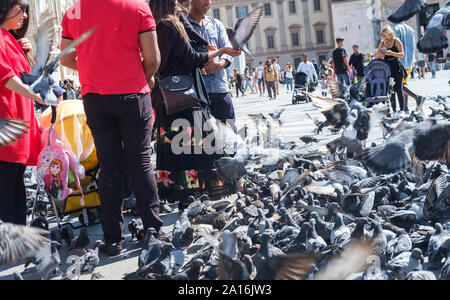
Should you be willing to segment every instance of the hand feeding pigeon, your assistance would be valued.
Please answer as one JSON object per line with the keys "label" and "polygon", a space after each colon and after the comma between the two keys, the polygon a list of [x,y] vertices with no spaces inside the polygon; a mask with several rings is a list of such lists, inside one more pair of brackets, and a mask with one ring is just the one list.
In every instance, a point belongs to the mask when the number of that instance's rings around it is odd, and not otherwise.
{"label": "hand feeding pigeon", "polygon": [[28,129],[31,128],[25,125],[25,124],[30,122],[21,120],[15,119],[0,118],[0,147],[13,143],[21,139],[21,135],[26,134]]}
{"label": "hand feeding pigeon", "polygon": [[418,13],[424,8],[428,5],[426,0],[405,0],[405,1],[392,15],[388,17],[388,20],[393,23],[399,23],[405,21],[409,19],[413,16]]}
{"label": "hand feeding pigeon", "polygon": [[450,1],[443,7],[437,11],[430,21],[426,28],[424,36],[421,38],[417,44],[417,48],[420,52],[427,53],[431,53],[438,52],[448,47],[448,38],[444,34],[445,30],[450,30]]}
{"label": "hand feeding pigeon", "polygon": [[52,32],[55,22],[54,18],[44,15],[43,20],[38,29],[36,40],[38,45],[35,60],[35,64],[32,69],[30,74],[24,73],[20,73],[22,82],[30,86],[30,91],[33,93],[39,93],[45,104],[54,106],[58,105],[58,101],[51,88],[55,83],[51,76],[56,70],[59,64],[59,60],[63,57],[75,51],[75,48],[84,41],[94,32],[95,28],[94,28],[83,34],[75,41],[62,51],[53,59],[49,62],[50,55],[53,45],[52,36]]}
{"label": "hand feeding pigeon", "polygon": [[258,25],[259,21],[262,16],[264,10],[262,6],[258,6],[258,7],[244,18],[238,20],[235,26],[234,30],[230,28],[227,28],[228,37],[232,45],[235,50],[241,49],[247,54],[251,56],[251,54],[246,45],[246,44],[253,34],[257,25]]}

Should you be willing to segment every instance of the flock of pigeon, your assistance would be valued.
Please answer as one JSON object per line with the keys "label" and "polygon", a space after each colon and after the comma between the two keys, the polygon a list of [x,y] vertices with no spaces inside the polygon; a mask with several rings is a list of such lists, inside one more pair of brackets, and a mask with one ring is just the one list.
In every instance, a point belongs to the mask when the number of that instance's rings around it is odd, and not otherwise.
{"label": "flock of pigeon", "polygon": [[[363,80],[348,88],[332,81],[331,88],[334,100],[308,93],[314,106],[323,114],[324,120],[310,117],[316,126],[315,136],[302,136],[300,144],[294,141],[284,142],[274,131],[283,124],[281,117],[283,110],[269,115],[259,114],[249,115],[256,127],[256,135],[249,137],[247,125],[236,134],[226,130],[225,144],[233,144],[233,155],[216,160],[215,165],[222,177],[235,182],[238,190],[237,200],[211,201],[206,194],[197,199],[190,196],[188,207],[181,212],[170,236],[160,236],[152,227],[145,231],[139,218],[127,225],[133,237],[143,242],[135,272],[124,274],[124,279],[196,280],[200,279],[245,280],[302,279],[312,280],[335,279],[374,280],[398,279],[421,280],[450,279],[450,121],[450,111],[445,96],[438,96],[426,115],[420,106],[404,119],[390,118],[384,106],[368,108],[364,106],[365,84]],[[34,272],[44,280],[61,273],[60,242],[46,238],[47,232],[41,229],[0,222],[0,266],[25,261],[26,271],[13,274],[15,279],[22,280],[25,273]],[[37,63],[31,74],[21,76],[45,99],[48,95],[48,78],[58,60],[48,61],[47,49],[50,20],[38,32],[44,50],[38,52]],[[425,52],[434,51],[448,41],[439,34],[450,27],[448,3],[433,18],[418,46]],[[103,276],[94,270],[100,262],[97,242],[94,249],[89,249],[66,270],[62,279],[72,279],[84,274],[92,274],[92,279],[99,279]],[[17,140],[28,129],[24,121],[0,119],[0,147]],[[408,0],[389,20],[396,22],[405,21],[424,7],[425,0]],[[61,231],[63,241],[72,249],[85,247],[90,243],[85,229],[77,237]],[[314,146],[325,126],[338,137],[327,144],[325,150]],[[365,145],[375,126],[381,127],[385,143]],[[235,32],[229,32],[236,44],[242,45],[238,25]],[[257,10],[252,18],[259,19],[261,11]]]}

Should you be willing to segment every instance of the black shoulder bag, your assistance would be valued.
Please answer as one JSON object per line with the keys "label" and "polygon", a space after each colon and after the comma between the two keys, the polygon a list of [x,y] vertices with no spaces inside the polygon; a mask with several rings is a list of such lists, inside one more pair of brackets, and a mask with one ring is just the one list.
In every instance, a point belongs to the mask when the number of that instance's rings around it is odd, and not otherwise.
{"label": "black shoulder bag", "polygon": [[198,68],[190,75],[179,75],[166,77],[160,80],[159,85],[162,92],[166,108],[167,114],[170,115],[181,112],[198,105],[205,107],[209,107],[209,101],[208,96],[203,78],[199,69]]}

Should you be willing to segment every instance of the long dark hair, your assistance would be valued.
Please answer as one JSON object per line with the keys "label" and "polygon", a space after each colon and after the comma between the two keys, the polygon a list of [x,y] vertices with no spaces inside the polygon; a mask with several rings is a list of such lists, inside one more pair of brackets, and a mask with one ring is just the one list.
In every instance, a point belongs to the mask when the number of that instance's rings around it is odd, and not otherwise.
{"label": "long dark hair", "polygon": [[155,17],[156,24],[162,20],[168,20],[172,22],[176,28],[183,38],[189,42],[190,40],[184,26],[179,19],[176,14],[177,4],[178,4],[177,0],[150,0],[149,3],[154,19]]}
{"label": "long dark hair", "polygon": [[28,30],[29,22],[29,5],[27,0],[1,0],[0,3],[0,24],[2,24],[8,19],[6,19],[8,14],[11,9],[17,5],[19,5],[22,10],[26,13],[28,17],[24,20],[23,25],[20,29],[15,30],[11,30],[10,32],[14,37],[15,39],[19,39],[24,38]]}

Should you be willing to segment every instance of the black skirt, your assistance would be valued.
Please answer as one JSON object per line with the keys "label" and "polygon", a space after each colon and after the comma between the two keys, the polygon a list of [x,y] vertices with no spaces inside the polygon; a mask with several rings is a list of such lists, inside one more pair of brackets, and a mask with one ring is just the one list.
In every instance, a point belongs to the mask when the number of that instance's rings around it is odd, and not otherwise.
{"label": "black skirt", "polygon": [[223,180],[213,165],[216,160],[224,156],[213,152],[215,148],[213,130],[208,130],[206,122],[212,118],[209,109],[198,106],[173,115],[167,115],[163,101],[160,89],[153,90],[152,99],[157,98],[155,105],[156,117],[156,150],[157,154],[156,173],[159,194],[162,199],[166,199],[170,202],[179,201],[184,197],[193,196],[198,197],[206,193],[211,200],[218,199],[225,197],[235,192],[234,184]]}

